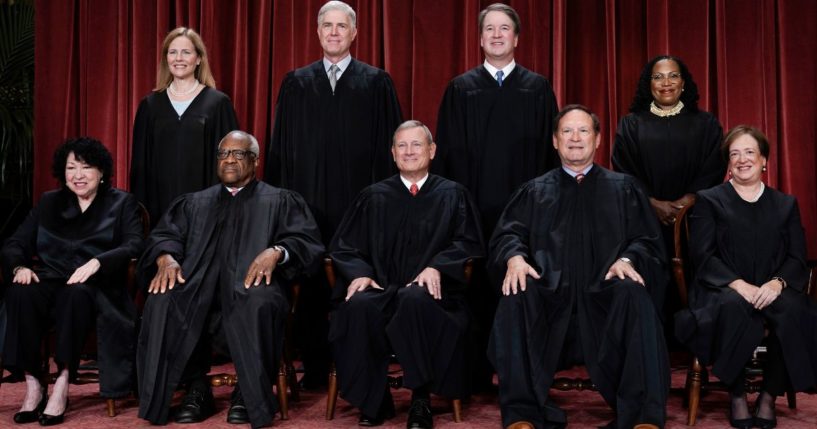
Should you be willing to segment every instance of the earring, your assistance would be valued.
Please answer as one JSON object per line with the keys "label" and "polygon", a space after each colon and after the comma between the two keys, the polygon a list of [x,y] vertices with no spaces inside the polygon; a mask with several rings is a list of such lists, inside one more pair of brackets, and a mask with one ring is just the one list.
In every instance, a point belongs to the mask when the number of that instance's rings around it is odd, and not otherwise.
{"label": "earring", "polygon": [[100,183],[104,183],[104,180],[102,179],[101,178]]}
{"label": "earring", "polygon": [[765,172],[767,171],[767,167],[765,165],[762,167],[762,171]]}

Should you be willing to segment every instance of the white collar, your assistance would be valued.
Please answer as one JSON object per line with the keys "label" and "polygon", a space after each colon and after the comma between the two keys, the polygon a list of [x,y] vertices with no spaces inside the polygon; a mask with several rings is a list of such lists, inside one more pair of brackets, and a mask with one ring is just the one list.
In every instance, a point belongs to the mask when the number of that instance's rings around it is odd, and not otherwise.
{"label": "white collar", "polygon": [[[413,183],[417,185],[418,189],[421,189],[424,184],[427,180],[430,174],[426,173],[426,175],[421,179],[415,183]],[[401,175],[400,174],[400,178],[403,183],[406,187],[408,189],[410,189],[413,182],[410,181],[405,178]]]}
{"label": "white collar", "polygon": [[568,174],[572,177],[574,178],[579,174],[583,174],[586,176],[588,173],[592,168],[594,164],[591,163],[591,164],[580,172],[576,172],[570,169],[563,165],[562,164],[562,169]]}
{"label": "white collar", "polygon": [[[503,80],[507,78],[514,69],[515,67],[515,61],[513,58],[511,62],[501,69],[503,72]],[[486,59],[483,64],[485,68],[491,75],[496,80],[496,74],[499,69],[491,65]]]}
{"label": "white collar", "polygon": [[[352,59],[351,55],[347,55],[346,57],[334,64],[338,65],[338,73],[337,71],[338,76],[342,74],[348,67]],[[330,68],[333,63],[325,57],[323,59],[324,70],[328,73]]]}

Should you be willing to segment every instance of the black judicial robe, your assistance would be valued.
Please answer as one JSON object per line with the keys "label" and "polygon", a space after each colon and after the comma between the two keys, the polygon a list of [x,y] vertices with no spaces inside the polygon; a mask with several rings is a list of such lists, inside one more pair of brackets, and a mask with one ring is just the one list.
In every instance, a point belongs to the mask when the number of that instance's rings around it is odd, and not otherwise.
{"label": "black judicial robe", "polygon": [[[334,345],[340,389],[346,399],[368,415],[375,415],[385,389],[389,353],[384,343],[387,326],[393,347],[404,370],[406,387],[413,388],[409,379],[413,374],[426,372],[421,363],[432,362],[433,381],[432,392],[459,399],[465,396],[462,361],[463,346],[461,340],[468,322],[467,312],[462,297],[465,287],[464,268],[467,260],[484,257],[484,245],[480,230],[479,215],[465,187],[436,175],[430,175],[416,196],[412,196],[397,174],[365,189],[353,203],[332,241],[330,253],[339,277],[332,294],[340,306],[331,319],[330,340]],[[416,326],[398,326],[397,316],[389,323],[399,292],[428,266],[440,271],[443,300],[435,301],[447,314],[422,309],[424,324],[434,324],[441,328],[433,334],[423,335]],[[360,277],[370,277],[384,288],[383,292],[370,289],[357,294],[371,294],[383,313],[382,325],[372,328],[368,334],[352,330],[354,325],[341,310],[352,302],[343,302],[349,282]],[[369,358],[376,346],[360,347],[362,334],[375,337],[364,340],[382,346],[379,355]],[[364,368],[355,361],[371,358],[371,364]],[[444,326],[456,326],[453,332]],[[429,355],[417,358],[416,353]]]}
{"label": "black judicial robe", "polygon": [[[167,423],[171,399],[193,350],[200,337],[213,299],[219,299],[224,329],[253,427],[270,425],[277,408],[272,392],[283,340],[283,325],[287,309],[284,287],[286,283],[302,272],[315,269],[324,251],[315,222],[302,198],[293,192],[276,188],[262,182],[252,181],[234,197],[220,184],[198,192],[184,195],[176,200],[149,237],[146,250],[140,262],[143,284],[147,284],[156,272],[156,257],[166,253],[172,255],[181,265],[185,282],[164,294],[150,295],[146,302],[137,353],[140,387],[140,417],[159,424]],[[276,266],[272,284],[245,289],[243,283],[247,269],[258,254],[275,245],[283,245],[289,252],[289,262]],[[271,311],[258,307],[252,298],[261,294],[274,294],[276,307]],[[258,325],[274,318],[272,325]]]}
{"label": "black judicial robe", "polygon": [[[127,266],[130,260],[139,256],[143,247],[142,228],[136,198],[130,194],[113,188],[101,188],[89,207],[82,213],[75,194],[67,189],[46,192],[24,222],[5,243],[2,250],[3,276],[10,281],[13,277],[11,271],[18,266],[30,266],[35,255],[39,260],[39,265],[34,269],[41,281],[67,281],[76,269],[96,257],[100,263],[100,269],[85,283],[91,286],[98,311],[96,319],[98,364],[100,371],[100,393],[103,397],[114,398],[126,396],[131,392],[134,373],[134,361],[136,309],[126,287]],[[14,365],[14,358],[7,356],[5,364]]]}
{"label": "black judicial robe", "polygon": [[[639,422],[663,424],[669,381],[668,357],[658,313],[666,284],[664,250],[657,221],[642,189],[633,178],[595,165],[580,185],[560,167],[524,184],[512,197],[498,223],[490,243],[489,269],[500,286],[507,269],[507,259],[521,254],[541,276],[540,280],[527,277],[527,291],[500,298],[488,352],[500,378],[500,402],[505,426],[517,420],[532,420],[536,427],[561,427],[565,421],[564,413],[546,399],[555,373],[560,368],[583,362],[602,396],[617,412],[617,427],[630,427]],[[628,257],[645,281],[646,287],[628,280],[603,280],[607,270],[619,257]]]}
{"label": "black judicial robe", "polygon": [[[790,381],[796,392],[817,387],[817,320],[813,306],[804,292],[809,278],[809,270],[806,264],[806,245],[797,202],[794,197],[767,187],[758,201],[751,203],[742,199],[729,182],[700,192],[690,217],[690,251],[695,274],[690,290],[690,310],[680,312],[676,317],[676,333],[704,364],[713,366],[713,373],[730,385],[740,374],[762,339],[766,328],[774,330],[781,346]],[[727,285],[740,278],[758,287],[774,277],[783,277],[788,286],[774,302],[762,310],[756,310]]]}
{"label": "black judicial robe", "polygon": [[723,136],[722,127],[716,118],[710,113],[703,111],[692,112],[685,108],[677,115],[662,118],[648,111],[631,113],[623,117],[619,123],[615,138],[612,156],[612,165],[615,170],[634,176],[646,187],[648,196],[665,201],[674,201],[686,194],[693,193],[720,184],[725,174],[726,164],[720,153],[720,146]]}
{"label": "black judicial robe", "polygon": [[134,122],[130,172],[130,189],[149,211],[152,225],[156,224],[175,198],[185,193],[198,191],[218,183],[215,168],[216,163],[215,154],[219,141],[230,131],[238,129],[238,123],[233,106],[228,96],[214,88],[204,87],[180,117],[174,109],[165,91],[151,93],[140,102]]}
{"label": "black judicial robe", "polygon": [[558,158],[552,144],[553,118],[558,111],[556,99],[550,84],[544,77],[517,64],[504,80],[501,88],[482,64],[455,78],[448,84],[439,109],[437,127],[437,158],[432,165],[432,171],[464,185],[473,195],[482,217],[484,234],[490,235],[509,197],[520,185],[544,173],[558,164]]}
{"label": "black judicial robe", "polygon": [[395,170],[390,150],[392,134],[403,119],[392,80],[387,72],[353,59],[339,79],[333,94],[322,60],[288,73],[282,82],[277,101],[274,128],[265,165],[264,181],[300,193],[310,206],[325,240],[330,240],[350,203],[364,187],[390,176]]}

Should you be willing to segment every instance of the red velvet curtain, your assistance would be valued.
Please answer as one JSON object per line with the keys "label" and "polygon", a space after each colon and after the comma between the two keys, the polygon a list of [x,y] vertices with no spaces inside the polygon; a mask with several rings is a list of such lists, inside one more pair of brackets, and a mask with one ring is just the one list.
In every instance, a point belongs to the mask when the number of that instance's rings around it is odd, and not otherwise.
{"label": "red velvet curtain", "polygon": [[[627,112],[641,67],[651,57],[665,52],[682,57],[689,66],[701,91],[701,107],[716,114],[726,129],[741,123],[755,124],[765,131],[773,144],[767,183],[799,198],[812,259],[817,255],[817,100],[817,1],[805,0],[511,0],[522,20],[517,62],[550,78],[560,104],[584,103],[602,118],[604,143],[597,156],[600,164],[609,165],[610,148],[618,119]],[[241,126],[265,143],[270,135],[278,89],[285,72],[321,58],[316,32],[316,14],[324,0],[144,0],[90,0],[40,1],[36,5],[35,158],[35,194],[56,186],[49,169],[53,149],[67,137],[89,134],[101,139],[116,157],[116,186],[127,189],[131,127],[138,101],[154,86],[159,45],[167,31],[182,24],[197,29],[206,42],[219,89],[232,96]],[[358,13],[358,34],[352,54],[357,58],[387,70],[394,79],[405,118],[417,118],[435,128],[438,105],[448,80],[481,62],[476,18],[479,11],[493,0],[349,0]]]}

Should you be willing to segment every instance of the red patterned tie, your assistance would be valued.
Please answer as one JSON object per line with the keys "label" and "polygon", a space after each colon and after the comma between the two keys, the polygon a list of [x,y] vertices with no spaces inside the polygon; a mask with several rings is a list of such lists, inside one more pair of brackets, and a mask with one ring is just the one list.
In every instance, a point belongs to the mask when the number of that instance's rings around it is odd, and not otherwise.
{"label": "red patterned tie", "polygon": [[576,180],[578,184],[581,184],[585,177],[585,174],[580,173],[575,176],[575,180]]}
{"label": "red patterned tie", "polygon": [[410,189],[409,189],[412,196],[416,196],[416,195],[419,191],[419,189],[416,183],[413,183],[410,187]]}

